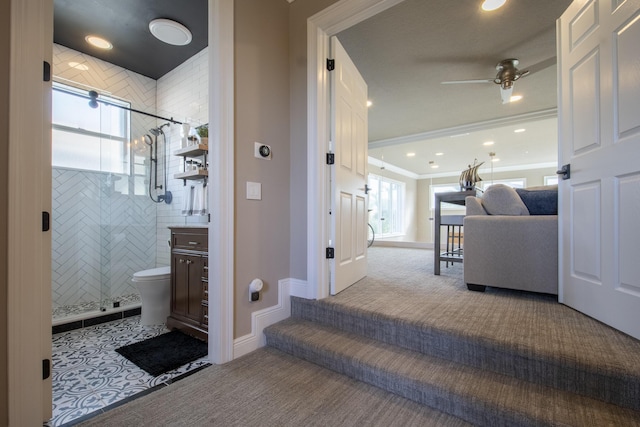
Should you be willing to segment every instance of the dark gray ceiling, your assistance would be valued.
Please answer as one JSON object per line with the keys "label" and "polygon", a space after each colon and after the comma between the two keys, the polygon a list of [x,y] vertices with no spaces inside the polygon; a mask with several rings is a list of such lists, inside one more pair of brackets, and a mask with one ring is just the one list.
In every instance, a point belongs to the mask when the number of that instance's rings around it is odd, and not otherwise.
{"label": "dark gray ceiling", "polygon": [[[54,0],[54,43],[56,43],[133,71],[156,80],[200,51],[208,45],[208,5],[208,0]],[[188,46],[174,46],[159,41],[150,33],[148,23],[157,18],[171,19],[184,25],[192,32],[193,40]],[[97,49],[86,42],[85,37],[90,34],[99,36],[110,41],[114,47],[110,50]]]}

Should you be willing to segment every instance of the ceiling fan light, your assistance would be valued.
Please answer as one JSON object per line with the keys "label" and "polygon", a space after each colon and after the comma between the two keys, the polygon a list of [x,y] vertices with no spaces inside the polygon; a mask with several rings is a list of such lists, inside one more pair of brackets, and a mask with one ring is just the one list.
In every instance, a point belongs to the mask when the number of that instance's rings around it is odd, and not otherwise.
{"label": "ceiling fan light", "polygon": [[482,5],[482,9],[485,11],[492,11],[497,9],[503,6],[506,2],[506,0],[485,0]]}
{"label": "ceiling fan light", "polygon": [[167,19],[161,19],[152,20],[149,24],[149,30],[157,39],[165,43],[178,46],[188,45],[192,39],[192,34],[190,30],[180,23]]}

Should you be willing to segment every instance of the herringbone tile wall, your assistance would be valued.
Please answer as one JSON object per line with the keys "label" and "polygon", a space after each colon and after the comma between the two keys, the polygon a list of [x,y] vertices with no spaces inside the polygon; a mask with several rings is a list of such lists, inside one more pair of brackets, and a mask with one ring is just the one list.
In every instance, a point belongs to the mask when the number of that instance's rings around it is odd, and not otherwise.
{"label": "herringbone tile wall", "polygon": [[[131,176],[58,168],[53,169],[52,275],[53,307],[74,305],[138,292],[130,280],[133,272],[162,265],[169,265],[168,225],[206,224],[207,216],[187,217],[181,216],[183,183],[171,177],[180,170],[182,158],[170,155],[180,147],[180,126],[172,126],[167,129],[169,175],[168,188],[173,193],[174,199],[171,205],[153,203],[147,193],[135,195]],[[114,97],[130,102],[132,108],[191,123],[195,126],[208,122],[208,51],[205,49],[157,81],[59,45],[54,45],[53,68],[55,81],[84,89],[95,88]],[[165,122],[131,113],[131,138],[137,138]],[[162,175],[162,157],[160,157],[158,176]],[[159,148],[159,156],[165,150]]]}

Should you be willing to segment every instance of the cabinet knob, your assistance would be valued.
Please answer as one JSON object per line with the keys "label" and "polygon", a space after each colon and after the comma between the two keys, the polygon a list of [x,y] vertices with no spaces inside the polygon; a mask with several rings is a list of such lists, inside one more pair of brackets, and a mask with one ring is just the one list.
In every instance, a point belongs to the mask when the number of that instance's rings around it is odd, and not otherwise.
{"label": "cabinet knob", "polygon": [[183,263],[186,261],[183,259],[179,259],[179,263]]}
{"label": "cabinet knob", "polygon": [[191,260],[187,260],[186,262],[187,264],[191,264],[194,262]]}

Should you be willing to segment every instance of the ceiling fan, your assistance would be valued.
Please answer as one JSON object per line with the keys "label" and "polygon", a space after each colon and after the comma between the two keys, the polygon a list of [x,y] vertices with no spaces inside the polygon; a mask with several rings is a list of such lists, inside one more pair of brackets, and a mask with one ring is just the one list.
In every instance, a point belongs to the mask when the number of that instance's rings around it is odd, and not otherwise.
{"label": "ceiling fan", "polygon": [[452,81],[445,81],[440,84],[455,84],[478,83],[494,83],[500,85],[500,91],[503,104],[509,103],[512,94],[514,82],[520,78],[530,74],[530,70],[518,70],[517,66],[519,63],[518,59],[511,58],[500,61],[496,66],[497,73],[495,78],[491,79],[460,80]]}

